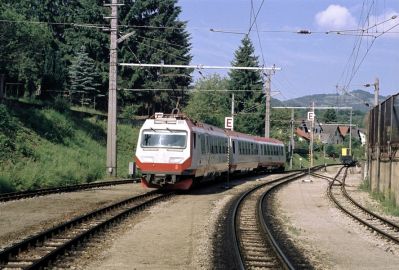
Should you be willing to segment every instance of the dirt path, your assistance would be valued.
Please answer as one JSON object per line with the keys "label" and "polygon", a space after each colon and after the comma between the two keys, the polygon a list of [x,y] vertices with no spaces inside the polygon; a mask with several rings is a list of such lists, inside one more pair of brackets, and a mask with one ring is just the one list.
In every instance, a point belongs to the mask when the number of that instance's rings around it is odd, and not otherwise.
{"label": "dirt path", "polygon": [[[329,200],[326,192],[328,181],[313,177],[312,183],[297,181],[279,190],[273,202],[279,207],[280,221],[285,224],[286,230],[297,246],[301,248],[312,262],[316,269],[398,269],[399,259],[397,247],[375,235],[337,209]],[[360,174],[349,174],[347,181],[349,188],[350,194],[355,193],[357,197],[371,204],[371,200],[367,193],[359,191],[357,187],[360,182]],[[335,175],[337,168],[329,168],[326,174],[331,177]]]}

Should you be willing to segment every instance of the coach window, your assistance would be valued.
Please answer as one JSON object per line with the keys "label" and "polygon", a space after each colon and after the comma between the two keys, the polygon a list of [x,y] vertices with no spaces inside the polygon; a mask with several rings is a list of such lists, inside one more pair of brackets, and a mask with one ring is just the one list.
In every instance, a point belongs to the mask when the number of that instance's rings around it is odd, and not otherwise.
{"label": "coach window", "polygon": [[195,150],[196,147],[196,133],[193,133],[193,146]]}

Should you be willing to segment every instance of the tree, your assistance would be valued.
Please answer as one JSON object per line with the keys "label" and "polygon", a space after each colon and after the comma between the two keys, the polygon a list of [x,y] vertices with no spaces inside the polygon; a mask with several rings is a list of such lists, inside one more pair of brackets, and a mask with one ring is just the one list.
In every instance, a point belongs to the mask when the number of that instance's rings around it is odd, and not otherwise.
{"label": "tree", "polygon": [[[134,25],[139,27],[131,28],[127,28],[125,32],[135,31],[135,35],[126,40],[121,47],[120,58],[122,62],[130,62],[177,64],[189,64],[192,58],[190,51],[189,35],[186,30],[186,23],[179,20],[178,17],[181,12],[181,8],[177,4],[177,0],[137,0],[131,5],[126,5],[121,8],[121,21],[123,25]],[[190,70],[184,69],[140,68],[122,67],[120,74],[122,79],[121,88],[149,89],[158,88],[167,88],[173,90],[168,92],[162,91],[155,91],[125,92],[121,91],[122,102],[126,104],[139,102],[142,104],[141,113],[150,115],[157,111],[170,112],[175,107],[178,97],[180,97],[180,104],[184,105],[187,101],[187,96],[183,90],[187,88],[191,82]]]}
{"label": "tree", "polygon": [[324,116],[324,121],[328,123],[336,123],[337,119],[337,117],[336,113],[334,109],[327,109],[325,112],[323,118]]}
{"label": "tree", "polygon": [[[1,27],[0,44],[0,73],[6,74],[7,81],[22,82],[27,90],[26,95],[33,95],[34,91],[40,88],[43,75],[45,58],[45,54],[51,43],[51,33],[46,25],[36,25],[25,23],[29,18],[22,13],[19,9],[9,4],[1,5],[0,12],[0,19],[6,21],[0,23]],[[16,21],[20,21],[20,23],[13,23]]]}
{"label": "tree", "polygon": [[[243,132],[255,135],[262,135],[262,122],[261,109],[262,93],[258,90],[262,90],[262,81],[260,72],[255,70],[232,70],[229,74],[230,79],[229,88],[236,90],[246,90],[238,92],[235,94],[237,118],[236,125],[237,130]],[[236,66],[259,67],[258,56],[254,56],[254,47],[250,39],[247,36],[242,39],[240,47],[236,50],[234,59],[232,62],[232,66]]]}
{"label": "tree", "polygon": [[93,101],[99,92],[98,87],[100,86],[99,79],[99,75],[96,69],[95,63],[93,59],[91,59],[85,51],[85,47],[82,46],[72,61],[72,65],[69,67],[70,85],[70,98],[73,104],[79,100],[82,104],[88,101]]}
{"label": "tree", "polygon": [[213,125],[224,128],[224,118],[230,115],[230,97],[228,93],[224,92],[200,91],[205,90],[228,89],[228,80],[217,75],[213,75],[197,81],[194,87],[195,92],[191,93],[188,104],[184,109],[185,113],[194,120],[207,123]]}
{"label": "tree", "polygon": [[[75,55],[76,49],[84,45],[90,58],[94,59],[98,70],[101,74],[101,90],[105,92],[108,88],[108,78],[109,40],[108,33],[105,33],[100,29],[77,26],[89,24],[96,25],[109,23],[102,18],[108,10],[103,7],[103,1],[97,0],[33,0],[29,1],[17,0],[0,0],[0,18],[10,22],[9,23],[1,22],[0,49],[0,73],[5,73],[8,81],[14,81],[23,82],[30,93],[40,86],[42,95],[39,97],[49,97],[52,93],[45,90],[63,90],[67,85],[67,72],[72,59]],[[29,21],[49,22],[48,24],[42,23],[29,24]]]}

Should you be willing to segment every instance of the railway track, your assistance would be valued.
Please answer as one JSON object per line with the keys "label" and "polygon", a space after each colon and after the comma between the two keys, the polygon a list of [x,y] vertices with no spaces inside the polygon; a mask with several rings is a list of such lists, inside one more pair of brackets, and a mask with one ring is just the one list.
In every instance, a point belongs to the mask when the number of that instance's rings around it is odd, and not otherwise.
{"label": "railway track", "polygon": [[49,265],[55,261],[57,257],[62,255],[67,251],[102,231],[112,224],[120,221],[129,215],[140,211],[153,204],[172,196],[175,193],[162,193],[155,191],[130,198],[78,217],[36,235],[30,237],[20,242],[6,248],[0,251],[0,269],[40,269]]}
{"label": "railway track", "polygon": [[30,191],[25,191],[8,193],[0,194],[0,202],[4,202],[8,201],[34,197],[41,196],[58,193],[71,192],[82,190],[102,187],[109,186],[126,184],[135,183],[139,181],[139,179],[124,179],[120,180],[108,181],[83,184],[74,185],[52,188],[41,189]]}
{"label": "railway track", "polygon": [[348,167],[342,167],[331,181],[329,185],[327,190],[328,194],[331,199],[338,207],[340,209],[350,216],[352,217],[362,224],[378,233],[387,239],[399,244],[399,226],[390,221],[367,209],[355,201],[347,192],[345,186],[345,181],[347,174]]}
{"label": "railway track", "polygon": [[281,177],[269,182],[260,185],[244,193],[236,202],[233,207],[232,231],[233,235],[234,251],[237,262],[236,264],[238,269],[295,269],[292,263],[292,258],[287,257],[284,251],[284,247],[281,246],[281,241],[276,239],[274,233],[275,230],[270,228],[271,221],[265,221],[266,214],[265,211],[266,196],[277,187],[284,184],[303,177],[307,172],[297,172],[287,176]]}

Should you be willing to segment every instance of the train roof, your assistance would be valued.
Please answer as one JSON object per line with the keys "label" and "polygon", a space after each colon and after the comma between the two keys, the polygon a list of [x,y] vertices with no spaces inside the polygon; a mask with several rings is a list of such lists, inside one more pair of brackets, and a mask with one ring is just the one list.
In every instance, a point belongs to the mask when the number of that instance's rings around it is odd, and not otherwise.
{"label": "train roof", "polygon": [[151,117],[149,118],[152,119],[157,119],[161,120],[162,119],[166,121],[164,122],[169,122],[166,120],[186,120],[186,121],[190,128],[195,127],[201,128],[207,130],[209,130],[226,134],[226,135],[231,136],[248,139],[254,140],[260,142],[274,143],[279,144],[284,144],[281,141],[273,138],[268,138],[257,136],[255,136],[227,129],[224,129],[211,125],[194,120],[181,113],[173,114],[169,114],[157,113]]}
{"label": "train roof", "polygon": [[279,144],[284,144],[281,141],[273,138],[269,138],[257,136],[247,134],[239,132],[226,129],[225,130],[226,134],[227,134],[230,136],[245,138],[249,139],[253,139],[260,142],[274,143]]}

